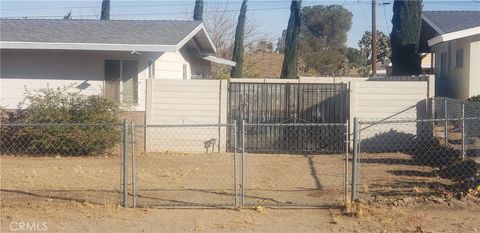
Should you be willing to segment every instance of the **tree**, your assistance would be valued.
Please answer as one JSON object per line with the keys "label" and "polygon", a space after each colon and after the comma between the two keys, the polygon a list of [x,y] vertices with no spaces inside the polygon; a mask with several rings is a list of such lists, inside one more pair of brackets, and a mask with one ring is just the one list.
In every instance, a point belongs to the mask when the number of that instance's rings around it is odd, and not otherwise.
{"label": "tree", "polygon": [[283,54],[285,50],[286,31],[287,30],[283,30],[282,32],[282,36],[278,39],[276,51],[279,53]]}
{"label": "tree", "polygon": [[204,4],[203,0],[196,0],[195,2],[195,6],[194,10],[193,19],[195,21],[203,21],[203,10]]}
{"label": "tree", "polygon": [[344,75],[348,70],[348,59],[346,55],[348,51],[346,47],[347,33],[350,29],[352,24],[352,13],[346,9],[339,5],[323,6],[316,6],[306,7],[302,9],[302,23],[300,35],[299,45],[301,65],[301,73],[311,75],[315,74],[324,75]]}
{"label": "tree", "polygon": [[240,12],[236,29],[235,38],[234,48],[233,51],[232,60],[236,62],[236,66],[233,66],[231,70],[231,77],[234,78],[242,78],[243,66],[244,41],[244,34],[246,17],[247,5],[247,0],[243,0]]}
{"label": "tree", "polygon": [[284,58],[282,67],[281,78],[284,79],[293,79],[297,78],[298,68],[298,45],[301,23],[301,0],[292,0],[290,8],[290,16],[287,28],[286,34],[285,45]]}
{"label": "tree", "polygon": [[[389,64],[390,62],[391,53],[390,38],[386,34],[381,31],[377,30],[377,62],[384,64]],[[366,31],[363,35],[361,39],[358,43],[358,45],[366,63],[365,65],[371,64],[371,31]]]}
{"label": "tree", "polygon": [[349,62],[349,64],[350,68],[361,67],[366,65],[366,60],[364,55],[360,49],[354,48],[349,47],[346,52],[346,56]]}
{"label": "tree", "polygon": [[72,11],[70,11],[66,13],[63,19],[72,19]]}
{"label": "tree", "polygon": [[273,44],[272,42],[267,40],[268,39],[262,39],[254,43],[249,46],[247,52],[258,53],[269,53],[273,52]]}
{"label": "tree", "polygon": [[422,0],[395,0],[393,7],[392,31],[390,36],[391,40],[392,54],[392,73],[395,75],[413,75],[421,73],[421,57],[418,52],[418,44],[422,10]]}
{"label": "tree", "polygon": [[100,19],[103,20],[109,20],[110,18],[110,0],[103,0],[102,2],[101,15]]}

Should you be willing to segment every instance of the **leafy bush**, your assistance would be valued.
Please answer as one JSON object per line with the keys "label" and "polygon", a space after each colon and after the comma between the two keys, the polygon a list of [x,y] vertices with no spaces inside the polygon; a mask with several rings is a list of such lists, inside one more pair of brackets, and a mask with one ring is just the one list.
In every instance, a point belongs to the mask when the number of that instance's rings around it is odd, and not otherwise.
{"label": "leafy bush", "polygon": [[468,99],[469,101],[480,102],[480,95],[475,95],[477,96],[473,96]]}
{"label": "leafy bush", "polygon": [[20,105],[18,110],[3,120],[7,123],[16,124],[2,127],[0,146],[2,152],[18,153],[23,154],[62,155],[73,156],[99,154],[113,148],[120,141],[120,128],[114,125],[119,122],[118,114],[120,109],[118,104],[99,96],[89,96],[74,92],[66,88],[51,89],[47,88],[32,92],[26,92],[25,100]]}

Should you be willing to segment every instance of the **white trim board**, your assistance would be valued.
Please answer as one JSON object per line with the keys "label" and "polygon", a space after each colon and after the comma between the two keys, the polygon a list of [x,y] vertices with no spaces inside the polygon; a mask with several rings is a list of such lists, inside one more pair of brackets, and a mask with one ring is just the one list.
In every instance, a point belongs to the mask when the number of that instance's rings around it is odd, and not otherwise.
{"label": "white trim board", "polygon": [[91,43],[63,43],[41,42],[29,42],[7,41],[0,41],[0,49],[41,49],[64,50],[84,50],[107,51],[141,51],[164,52],[176,52],[176,45],[163,45],[141,44],[113,44]]}
{"label": "white trim board", "polygon": [[429,40],[428,39],[428,44],[430,47],[434,45],[439,43],[453,40],[466,37],[480,34],[480,26],[472,28],[444,34],[433,38]]}
{"label": "white trim board", "polygon": [[212,62],[220,64],[222,64],[230,66],[236,66],[236,62],[229,60],[217,57],[210,55],[202,58],[203,59]]}
{"label": "white trim board", "polygon": [[196,35],[198,34],[198,32],[202,30],[205,34],[213,52],[214,53],[216,53],[216,49],[213,42],[210,37],[206,31],[206,30],[203,23],[199,25],[183,39],[176,45],[177,50],[181,49],[182,47]]}

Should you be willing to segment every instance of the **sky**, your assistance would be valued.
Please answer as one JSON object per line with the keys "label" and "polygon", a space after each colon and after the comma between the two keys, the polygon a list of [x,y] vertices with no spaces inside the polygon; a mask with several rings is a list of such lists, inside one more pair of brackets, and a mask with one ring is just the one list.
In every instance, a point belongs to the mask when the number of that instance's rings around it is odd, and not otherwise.
{"label": "sky", "polygon": [[[98,19],[100,14],[101,0],[73,0],[51,1],[38,0],[22,1],[11,1],[0,0],[0,17],[9,17],[48,18],[62,18],[68,11],[72,11],[72,18],[77,19]],[[161,19],[190,20],[193,14],[194,0],[179,0],[175,1],[169,0],[145,1],[119,0],[111,0],[111,19]],[[256,22],[263,34],[276,43],[282,32],[287,26],[289,15],[290,0],[248,0],[247,17]],[[353,13],[352,28],[348,33],[347,47],[356,47],[364,32],[371,30],[371,19],[372,5],[370,0],[331,0],[327,1],[319,0],[303,0],[302,6],[323,5],[341,5]],[[424,0],[424,10],[480,10],[480,0]],[[389,34],[392,27],[391,23],[393,0],[377,0],[376,10],[377,14],[377,25],[378,29]],[[237,15],[240,8],[241,0],[205,0],[205,14],[221,9]]]}

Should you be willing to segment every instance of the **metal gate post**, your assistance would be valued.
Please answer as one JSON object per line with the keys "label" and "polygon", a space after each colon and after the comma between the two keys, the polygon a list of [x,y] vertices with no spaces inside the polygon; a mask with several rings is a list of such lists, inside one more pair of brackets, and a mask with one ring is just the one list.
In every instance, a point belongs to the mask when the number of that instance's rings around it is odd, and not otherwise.
{"label": "metal gate post", "polygon": [[234,196],[234,205],[237,206],[238,204],[238,197],[237,178],[237,168],[236,159],[237,143],[237,122],[235,119],[233,122],[233,142],[234,140],[233,147],[233,166],[232,170],[233,176]]}
{"label": "metal gate post", "polygon": [[132,172],[131,176],[132,182],[132,200],[133,208],[136,208],[136,160],[136,153],[135,149],[136,149],[135,143],[136,145],[135,132],[135,126],[133,121],[131,124],[131,148],[132,152],[131,157],[132,155],[131,162],[132,163],[131,166]]}
{"label": "metal gate post", "polygon": [[123,125],[123,162],[123,170],[122,168],[123,174],[123,207],[127,209],[128,201],[128,121],[124,118]]}
{"label": "metal gate post", "polygon": [[461,105],[462,117],[462,129],[461,133],[462,149],[462,158],[463,160],[466,156],[465,132],[465,104],[463,101]]}
{"label": "metal gate post", "polygon": [[358,122],[358,118],[354,117],[354,123],[353,142],[353,149],[352,168],[352,187],[351,200],[352,202],[358,199],[357,192],[357,169],[358,149],[358,137],[359,131]]}
{"label": "metal gate post", "polygon": [[242,145],[241,152],[242,150],[241,161],[241,206],[244,206],[245,204],[245,139],[246,141],[245,132],[245,122],[243,119],[241,124],[242,130],[241,128],[242,137],[241,135],[242,141]]}
{"label": "metal gate post", "polygon": [[344,124],[345,130],[345,152],[344,173],[344,200],[346,205],[348,201],[348,166],[349,148],[349,134],[348,130],[349,122],[347,119],[345,126]]}
{"label": "metal gate post", "polygon": [[445,142],[445,146],[448,146],[448,112],[447,108],[448,106],[446,98],[444,101],[444,111],[445,125],[444,132]]}

